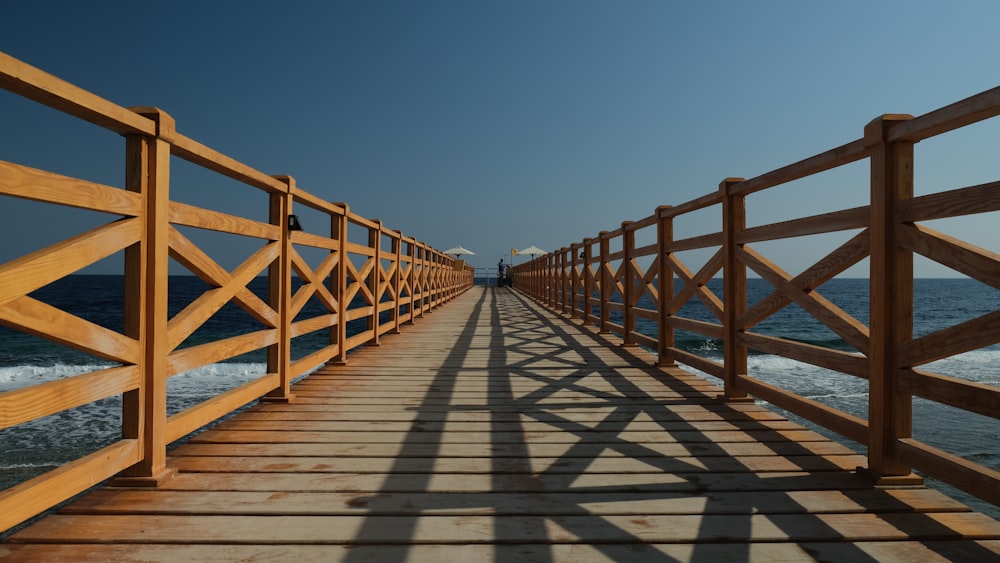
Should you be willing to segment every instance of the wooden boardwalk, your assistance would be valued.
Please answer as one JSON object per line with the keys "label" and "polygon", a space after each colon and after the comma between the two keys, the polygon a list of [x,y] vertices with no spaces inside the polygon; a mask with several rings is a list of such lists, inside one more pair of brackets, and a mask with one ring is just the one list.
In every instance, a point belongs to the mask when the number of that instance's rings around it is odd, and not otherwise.
{"label": "wooden boardwalk", "polygon": [[600,561],[969,560],[1000,560],[1000,523],[929,489],[878,490],[853,470],[866,459],[755,404],[719,404],[716,386],[679,370],[650,367],[652,356],[637,348],[624,348],[589,328],[570,325],[514,292],[477,287],[376,346],[353,353],[347,366],[327,366],[296,385],[292,404],[259,404],[201,434],[173,451],[168,463],[179,473],[158,490],[103,487],[12,536],[0,549],[0,559],[18,561],[97,560],[190,561]]}

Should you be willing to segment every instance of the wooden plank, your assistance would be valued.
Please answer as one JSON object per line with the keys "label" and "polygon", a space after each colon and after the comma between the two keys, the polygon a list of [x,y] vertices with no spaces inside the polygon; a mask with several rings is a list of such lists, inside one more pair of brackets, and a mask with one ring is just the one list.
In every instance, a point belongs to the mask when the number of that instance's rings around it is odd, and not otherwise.
{"label": "wooden plank", "polygon": [[[567,492],[567,477],[525,474],[472,474],[436,473],[431,475],[408,473],[378,474],[268,473],[181,473],[161,486],[158,490],[196,490],[289,492],[298,491],[335,492],[365,491],[382,494],[430,492],[446,493],[493,492],[512,493]],[[727,491],[779,491],[820,490],[862,491],[873,489],[870,479],[848,472],[828,471],[805,472],[769,472],[765,478],[753,473],[696,472],[671,474],[660,473],[646,474],[627,479],[623,476],[612,480],[606,475],[581,474],[571,481],[572,493],[591,492],[610,494],[617,492],[688,492],[711,493]]]}
{"label": "wooden plank", "polygon": [[749,377],[738,377],[739,384],[752,394],[771,403],[812,421],[858,443],[867,444],[869,438],[867,422],[863,419],[843,412],[818,402],[795,394],[780,388]]}
{"label": "wooden plank", "polygon": [[[337,421],[291,420],[270,421],[246,420],[241,418],[220,423],[213,429],[224,431],[329,432],[356,432],[363,433],[386,432],[428,431],[453,432],[459,435],[463,433],[489,434],[504,426],[494,421],[471,422],[467,421],[404,421],[400,422],[386,421]],[[688,430],[707,431],[761,430],[803,430],[802,425],[786,420],[739,421],[691,421],[634,420],[621,424],[621,431],[654,431],[672,432]],[[532,417],[522,416],[506,425],[529,431],[548,431],[555,430],[586,433],[592,429],[587,423],[574,421],[557,416]]]}
{"label": "wooden plank", "polygon": [[208,343],[179,349],[170,353],[167,358],[167,372],[169,377],[206,365],[219,362],[249,352],[257,350],[273,344],[277,341],[277,329],[271,329],[261,330]]}
{"label": "wooden plank", "polygon": [[744,181],[733,188],[736,194],[746,195],[796,180],[860,160],[868,156],[868,149],[863,139],[859,139],[797,162]]}
{"label": "wooden plank", "polygon": [[[483,290],[467,293],[396,335],[386,335],[377,347],[360,347],[344,365],[328,365],[294,385],[295,403],[262,403],[197,435],[171,452],[169,466],[178,473],[155,489],[113,488],[93,492],[0,545],[10,557],[210,558],[295,557],[318,560],[352,556],[414,560],[433,555],[444,561],[459,554],[517,562],[506,551],[571,560],[661,558],[666,553],[746,557],[748,553],[803,559],[814,553],[869,553],[933,554],[925,544],[949,540],[949,552],[991,556],[989,541],[1000,543],[1000,524],[926,488],[877,490],[868,476],[855,470],[866,458],[755,404],[716,402],[719,386],[676,368],[656,367],[648,350],[614,346],[621,339],[597,333],[597,328],[556,324],[551,313],[508,293]],[[520,325],[517,318],[546,319],[540,324]],[[505,323],[494,323],[492,308],[500,308]]]}
{"label": "wooden plank", "polygon": [[717,541],[763,542],[768,541],[870,541],[909,540],[912,536],[933,535],[938,539],[1000,539],[1000,523],[978,513],[952,513],[898,514],[887,520],[872,514],[751,515],[644,515],[562,516],[558,522],[545,518],[540,525],[517,516],[448,516],[424,515],[415,521],[410,516],[270,516],[267,526],[260,526],[260,519],[250,516],[82,515],[54,515],[13,536],[11,541],[78,542],[131,542],[176,543],[180,537],[187,543],[264,543],[357,544],[438,543],[454,544],[498,542],[494,530],[517,530],[517,541],[528,543],[559,543],[577,541],[583,536],[593,543],[621,542],[628,539],[636,542]]}
{"label": "wooden plank", "polygon": [[290,318],[295,318],[310,298],[315,295],[319,301],[331,311],[335,313],[338,309],[337,299],[326,286],[324,282],[330,275],[339,262],[339,253],[332,253],[326,256],[322,262],[313,271],[297,251],[292,246],[291,250],[292,256],[291,266],[303,282],[303,285],[299,287],[292,299],[291,309],[289,313]]}
{"label": "wooden plank", "polygon": [[190,162],[221,174],[250,186],[270,192],[284,192],[288,190],[287,184],[273,177],[263,173],[218,151],[214,150],[199,142],[175,132],[170,140],[172,154]]}
{"label": "wooden plank", "polygon": [[269,240],[280,240],[280,230],[278,226],[237,216],[174,201],[169,204],[170,209],[169,216],[170,223],[174,225],[180,225],[214,231]]}
{"label": "wooden plank", "polygon": [[142,221],[135,218],[118,221],[94,228],[86,232],[69,238],[29,254],[19,257],[0,265],[0,306],[14,299],[19,298],[115,253],[138,241],[142,228]]}
{"label": "wooden plank", "polygon": [[934,512],[968,512],[968,508],[938,492],[925,489],[912,490],[820,491],[811,490],[782,492],[719,492],[709,504],[700,494],[679,492],[565,493],[506,494],[494,493],[417,493],[410,495],[373,496],[364,492],[293,492],[277,495],[268,492],[184,491],[157,491],[111,488],[92,492],[62,512],[66,514],[191,514],[206,513],[222,515],[361,515],[370,513],[382,515],[402,515],[426,512],[439,515],[460,514],[533,515],[553,516],[578,514],[579,506],[585,506],[594,514],[746,514],[749,510],[770,514],[844,514],[874,511],[881,513]]}
{"label": "wooden plank", "polygon": [[[169,230],[171,256],[177,261],[212,287],[224,287],[233,282],[233,276],[225,269],[176,229],[172,227]],[[278,312],[245,287],[236,287],[233,297],[234,302],[254,318],[266,326],[273,328],[278,328]]]}
{"label": "wooden plank", "polygon": [[1000,332],[1000,311],[994,311],[987,314],[909,341],[900,346],[900,364],[904,366],[917,366],[966,352],[980,349],[997,343]]}
{"label": "wooden plank", "polygon": [[833,349],[760,334],[746,332],[737,335],[736,340],[756,350],[776,355],[862,378],[866,378],[867,370],[866,358],[858,355]]}
{"label": "wooden plank", "polygon": [[245,296],[249,291],[246,286],[271,263],[279,256],[280,249],[277,244],[273,243],[261,247],[234,270],[225,285],[206,291],[168,321],[167,332],[168,350],[173,350],[236,295],[243,295],[243,304],[253,304],[257,306],[253,310],[258,312],[254,315],[270,320],[271,316],[266,311],[274,312],[272,308],[259,299],[250,299]]}
{"label": "wooden plank", "polygon": [[342,215],[346,212],[344,205],[327,201],[294,185],[291,190],[293,201],[329,215]]}
{"label": "wooden plank", "polygon": [[218,419],[278,387],[280,380],[277,374],[269,373],[257,378],[168,417],[166,431],[168,443],[177,440],[198,429]]}
{"label": "wooden plank", "polygon": [[[585,433],[587,441],[594,443],[617,443],[621,441],[648,443],[677,443],[799,441],[824,440],[821,436],[811,431],[803,430],[748,430],[744,431],[676,431],[672,432],[646,431],[614,431]],[[286,434],[283,439],[290,442],[311,443],[335,442],[340,443],[401,443],[405,440],[409,443],[473,443],[481,437],[450,433],[445,434],[397,432],[346,433],[313,431],[297,431]],[[490,439],[493,444],[521,443],[526,439],[536,443],[576,443],[582,436],[554,429],[550,431],[499,431],[491,433]],[[191,439],[195,443],[258,443],[274,437],[269,431],[234,431],[208,430]]]}
{"label": "wooden plank", "polygon": [[134,365],[101,370],[0,393],[0,429],[7,428],[126,392],[138,388],[139,382],[139,369]]}
{"label": "wooden plank", "polygon": [[912,439],[901,439],[897,445],[903,457],[915,466],[952,485],[988,502],[1000,505],[1000,471],[982,465]]}
{"label": "wooden plank", "polygon": [[718,378],[722,378],[723,365],[714,361],[678,348],[670,347],[669,349],[672,357],[678,361],[693,368]]}
{"label": "wooden plank", "polygon": [[[416,422],[445,420],[456,423],[483,423],[492,421],[495,413],[503,412],[499,408],[479,411],[465,410],[437,413],[396,410],[390,411],[383,409],[351,407],[307,409],[307,405],[297,405],[287,410],[280,410],[269,404],[266,408],[256,408],[242,413],[238,420],[247,422],[328,421],[369,422],[374,421],[387,422],[398,421],[411,423]],[[673,409],[655,413],[655,422],[670,422],[733,421],[752,424],[758,421],[785,421],[782,415],[762,408],[758,411],[712,410],[707,405],[700,409],[677,412]],[[629,412],[617,405],[585,410],[573,410],[559,409],[558,419],[584,424],[599,423],[613,412]],[[523,421],[541,418],[540,414],[525,412],[515,407],[506,411],[522,414]],[[297,384],[296,389],[301,392],[302,386]],[[646,407],[634,411],[647,411]]]}
{"label": "wooden plank", "polygon": [[336,251],[340,249],[340,244],[337,240],[327,237],[313,234],[303,231],[294,231],[289,234],[294,244]]}
{"label": "wooden plank", "polygon": [[[869,251],[869,231],[865,230],[846,242],[797,276],[789,280],[790,286],[800,291],[811,292],[866,257]],[[756,303],[738,319],[738,325],[744,330],[751,328],[793,301],[787,287],[776,289],[772,294]]]}
{"label": "wooden plank", "polygon": [[900,375],[900,383],[907,391],[932,401],[994,418],[1000,418],[1000,389],[992,385],[974,382],[922,370],[902,369]]}
{"label": "wooden plank", "polygon": [[666,251],[672,253],[682,252],[684,251],[718,247],[723,244],[723,236],[721,232],[717,232],[693,237],[678,239],[671,241],[666,244]]}
{"label": "wooden plank", "polygon": [[153,121],[54,76],[0,51],[0,87],[14,93],[108,129],[123,134],[139,133],[149,135],[155,135],[156,125]]}
{"label": "wooden plank", "polygon": [[803,471],[853,470],[864,463],[865,457],[858,455],[852,455],[822,458],[817,456],[786,457],[768,456],[712,456],[704,458],[685,456],[639,459],[604,455],[597,457],[569,459],[543,457],[495,459],[486,458],[450,458],[446,459],[418,458],[407,459],[354,457],[347,460],[333,457],[253,456],[198,457],[190,456],[174,459],[173,467],[184,472],[207,473],[251,472],[256,473],[313,473],[336,474],[374,473],[387,474],[391,472],[467,474],[523,474],[527,471],[555,475],[565,474],[576,475],[585,471],[588,475],[606,474],[615,478],[625,475],[670,473],[727,472],[737,473],[743,471],[757,473]]}
{"label": "wooden plank", "polygon": [[321,329],[333,327],[337,324],[337,312],[325,315],[321,315],[293,322],[290,326],[290,332],[292,338],[314,332]]}
{"label": "wooden plank", "polygon": [[894,124],[890,129],[887,135],[887,141],[906,141],[915,142],[993,117],[1000,114],[1000,87],[996,87],[907,121]]}
{"label": "wooden plank", "polygon": [[69,177],[0,160],[0,193],[25,199],[126,216],[139,216],[142,211],[142,201],[137,195],[121,189]]}
{"label": "wooden plank", "polygon": [[331,561],[346,561],[357,556],[370,561],[406,561],[412,563],[439,563],[443,561],[502,561],[512,563],[533,563],[541,560],[564,561],[692,561],[701,557],[713,561],[843,561],[861,558],[874,561],[932,561],[937,560],[966,561],[987,560],[1000,556],[1000,541],[926,541],[829,542],[699,543],[609,543],[594,545],[581,543],[547,544],[506,542],[499,544],[433,545],[285,545],[261,544],[247,545],[103,544],[20,545],[0,546],[0,557],[8,556],[19,562],[46,563],[53,561],[128,561],[133,562],[210,560],[216,562],[239,562],[278,559],[308,563],[327,563]]}
{"label": "wooden plank", "polygon": [[718,250],[703,266],[698,273],[693,274],[673,255],[667,257],[671,270],[683,281],[683,286],[670,302],[667,309],[674,315],[693,296],[697,296],[714,316],[721,320],[723,316],[723,302],[705,286],[708,281],[723,266],[723,254]]}
{"label": "wooden plank", "polygon": [[869,328],[817,292],[810,291],[797,285],[792,277],[775,264],[749,247],[742,247],[737,252],[739,259],[773,285],[782,296],[794,302],[827,327],[862,353],[866,353],[869,345]]}
{"label": "wooden plank", "polygon": [[140,353],[138,341],[30,297],[24,296],[0,306],[0,321],[6,326],[115,362],[130,364],[138,363]]}
{"label": "wooden plank", "polygon": [[[829,441],[791,442],[668,443],[649,443],[636,447],[624,442],[607,445],[607,452],[617,452],[640,459],[647,457],[670,457],[690,455],[705,456],[790,456],[829,455],[834,456],[853,455],[853,451],[838,443]],[[343,457],[393,457],[400,453],[399,443],[298,443],[278,442],[256,443],[193,443],[185,444],[172,451],[173,456],[271,456],[316,457],[330,456]],[[409,457],[449,458],[454,457],[490,457],[495,458],[524,457],[523,449],[517,444],[489,444],[477,443],[441,444],[433,443],[407,444],[406,453]],[[592,451],[574,448],[571,444],[531,444],[531,455],[569,459],[593,456]]]}
{"label": "wooden plank", "polygon": [[1000,210],[1000,182],[993,182],[984,184],[929,194],[911,199],[900,203],[898,220],[902,223],[908,223],[991,212]]}
{"label": "wooden plank", "polygon": [[921,225],[903,225],[898,234],[900,245],[992,287],[1000,290],[1000,254],[986,250]]}
{"label": "wooden plank", "polygon": [[869,212],[868,207],[860,207],[835,212],[749,228],[739,233],[736,239],[737,243],[742,244],[841,231],[853,229],[862,229],[868,226]]}
{"label": "wooden plank", "polygon": [[122,440],[78,459],[65,464],[40,476],[0,492],[0,529],[6,530],[83,491],[135,463],[139,460],[140,450],[138,442],[134,440]]}

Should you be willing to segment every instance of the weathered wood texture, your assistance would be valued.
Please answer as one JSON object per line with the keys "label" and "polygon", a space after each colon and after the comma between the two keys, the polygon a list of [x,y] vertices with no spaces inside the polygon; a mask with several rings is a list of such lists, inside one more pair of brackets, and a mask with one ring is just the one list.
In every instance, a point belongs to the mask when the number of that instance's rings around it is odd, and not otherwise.
{"label": "weathered wood texture", "polygon": [[0,550],[0,559],[23,561],[83,560],[202,561],[476,561],[869,560],[988,560],[1000,558],[1000,524],[930,489],[879,489],[855,469],[865,458],[756,404],[717,402],[720,387],[673,367],[654,367],[655,356],[588,327],[572,326],[509,289],[479,288],[466,293],[403,333],[351,354],[346,365],[325,367],[293,386],[294,402],[258,404],[175,448],[167,462],[177,475],[157,489],[101,488],[14,535]]}

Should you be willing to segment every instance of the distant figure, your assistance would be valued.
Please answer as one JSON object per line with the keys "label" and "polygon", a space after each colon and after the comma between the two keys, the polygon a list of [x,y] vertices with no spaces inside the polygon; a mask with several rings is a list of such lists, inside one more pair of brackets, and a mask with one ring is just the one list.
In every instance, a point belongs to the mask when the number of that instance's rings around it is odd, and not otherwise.
{"label": "distant figure", "polygon": [[498,272],[497,283],[498,287],[503,287],[505,280],[505,266],[503,258],[501,258],[498,264]]}

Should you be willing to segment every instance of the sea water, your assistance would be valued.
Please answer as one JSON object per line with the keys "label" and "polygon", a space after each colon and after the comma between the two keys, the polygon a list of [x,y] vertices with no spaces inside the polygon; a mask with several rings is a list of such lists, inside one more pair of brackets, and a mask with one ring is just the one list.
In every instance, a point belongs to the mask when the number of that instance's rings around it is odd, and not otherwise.
{"label": "sea water", "polygon": [[[0,491],[119,440],[121,429],[121,398],[115,397],[0,431]],[[111,367],[116,364],[0,326],[0,392]],[[916,398],[914,402],[914,438],[1000,471],[1000,421]],[[749,375],[856,416],[867,418],[868,400],[867,381],[781,357],[752,353],[748,361]],[[968,279],[922,279],[915,282],[914,331],[916,337],[1000,309],[1000,292]],[[121,333],[124,287],[120,276],[71,276],[31,294],[38,299]],[[168,385],[168,413],[178,412],[265,373],[263,350],[169,378]],[[854,353],[855,349],[793,304],[754,327],[754,331]],[[1000,387],[1000,346],[992,346],[931,363],[923,368],[972,382]],[[262,329],[259,322],[233,304],[225,306],[181,346],[187,346]],[[868,280],[835,278],[818,289],[823,296],[867,326],[868,320]],[[170,315],[176,314],[208,288],[195,277],[170,277]],[[678,330],[676,346],[721,362],[722,342]],[[300,358],[328,343],[328,335],[320,332],[293,340],[292,358]],[[1000,509],[936,482],[930,482],[977,509],[1000,519]],[[712,322],[716,320],[695,298],[678,315]],[[774,290],[763,280],[750,279],[748,300],[752,305]],[[864,448],[784,411],[785,415],[862,452]],[[655,337],[656,324],[639,319],[637,330]],[[304,318],[327,311],[312,301],[299,316]],[[263,298],[266,294],[266,280],[254,280],[249,288]],[[721,296],[721,282],[712,279],[707,288]],[[652,308],[652,303],[645,297],[640,306]],[[352,333],[362,328],[351,326]]]}

